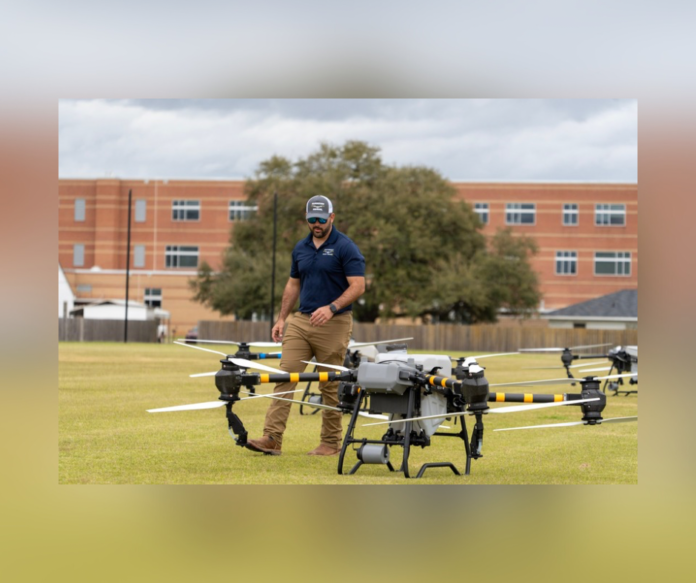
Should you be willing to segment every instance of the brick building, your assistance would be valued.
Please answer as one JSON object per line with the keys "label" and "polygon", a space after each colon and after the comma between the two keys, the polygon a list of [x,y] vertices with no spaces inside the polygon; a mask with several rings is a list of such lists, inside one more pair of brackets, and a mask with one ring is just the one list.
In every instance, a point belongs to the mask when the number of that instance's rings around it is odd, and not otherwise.
{"label": "brick building", "polygon": [[[132,190],[130,298],[171,312],[172,333],[180,336],[203,319],[220,319],[218,314],[193,301],[188,283],[204,259],[215,269],[219,266],[235,222],[245,219],[254,210],[246,207],[242,181],[78,179],[60,179],[59,184],[59,262],[76,297],[76,303],[92,300],[124,298],[128,220],[128,191]],[[554,183],[474,183],[456,182],[457,196],[470,202],[483,221],[485,234],[493,234],[498,227],[511,226],[515,232],[527,234],[536,239],[540,250],[532,265],[539,274],[544,298],[541,310],[551,310],[627,288],[637,288],[637,184]],[[281,286],[285,275],[280,274]]]}

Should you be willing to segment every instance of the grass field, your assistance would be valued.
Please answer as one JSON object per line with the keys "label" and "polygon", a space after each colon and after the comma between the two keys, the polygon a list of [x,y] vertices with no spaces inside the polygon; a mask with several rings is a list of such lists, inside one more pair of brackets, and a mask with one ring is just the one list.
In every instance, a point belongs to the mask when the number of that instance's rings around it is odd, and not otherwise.
{"label": "grass field", "polygon": [[[447,468],[430,468],[421,479],[405,479],[401,473],[391,473],[383,465],[363,465],[355,475],[337,475],[337,457],[324,458],[305,455],[318,444],[321,415],[300,415],[298,406],[292,410],[281,456],[264,456],[236,446],[228,432],[224,409],[152,414],[145,409],[216,400],[219,394],[211,377],[189,379],[192,373],[218,370],[218,356],[176,345],[104,343],[60,343],[59,348],[59,484],[638,484],[638,423],[631,423],[494,433],[495,428],[580,420],[579,407],[560,407],[533,412],[486,417],[483,458],[473,461],[471,476],[456,476]],[[560,356],[523,354],[482,360],[490,384],[564,376],[564,370],[528,370],[532,367],[560,365]],[[463,474],[465,463],[464,445],[460,439],[433,436],[430,448],[411,448],[410,470],[413,477],[422,463],[452,461]],[[260,399],[234,405],[251,438],[260,437],[268,401]],[[604,418],[637,415],[637,395],[608,396]],[[560,385],[506,389],[510,392],[558,393],[579,391],[579,386]],[[385,426],[356,429],[356,437],[381,438]],[[398,468],[403,450],[397,446],[391,451],[393,465]],[[345,473],[358,461],[350,450],[346,453]],[[257,391],[271,393],[273,385],[261,385]],[[446,422],[456,432],[459,427]]]}

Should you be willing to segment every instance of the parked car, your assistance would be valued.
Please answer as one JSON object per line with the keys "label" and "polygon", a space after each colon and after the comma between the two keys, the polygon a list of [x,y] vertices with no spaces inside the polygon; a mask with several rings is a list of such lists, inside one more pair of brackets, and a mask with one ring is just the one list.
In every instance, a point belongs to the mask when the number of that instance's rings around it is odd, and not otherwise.
{"label": "parked car", "polygon": [[185,342],[188,343],[192,344],[196,344],[196,340],[198,339],[198,327],[194,327],[188,331],[185,337]]}

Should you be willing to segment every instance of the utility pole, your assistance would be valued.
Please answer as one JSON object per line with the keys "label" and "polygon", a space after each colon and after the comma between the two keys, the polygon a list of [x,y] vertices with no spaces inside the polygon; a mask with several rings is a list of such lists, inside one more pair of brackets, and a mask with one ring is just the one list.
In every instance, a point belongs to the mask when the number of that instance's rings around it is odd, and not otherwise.
{"label": "utility pole", "polygon": [[132,189],[129,189],[128,202],[128,222],[127,237],[126,278],[125,301],[125,310],[124,333],[124,343],[127,343],[128,333],[128,315],[129,293],[129,280],[130,258],[131,236],[131,216],[132,194]]}

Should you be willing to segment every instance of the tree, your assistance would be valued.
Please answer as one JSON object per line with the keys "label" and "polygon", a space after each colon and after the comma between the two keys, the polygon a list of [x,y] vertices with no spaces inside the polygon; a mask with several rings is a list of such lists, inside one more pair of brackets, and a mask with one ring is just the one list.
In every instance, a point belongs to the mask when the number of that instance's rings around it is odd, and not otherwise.
{"label": "tree", "polygon": [[511,229],[507,228],[498,231],[490,242],[490,250],[484,257],[480,265],[479,272],[483,280],[489,282],[490,288],[489,293],[493,304],[506,311],[511,315],[526,316],[535,310],[541,299],[538,284],[538,275],[532,270],[529,260],[539,250],[534,239],[524,236],[514,236]]}
{"label": "tree", "polygon": [[[304,204],[313,195],[325,195],[333,201],[336,212],[336,227],[355,241],[366,259],[366,292],[354,306],[355,318],[360,321],[403,316],[426,319],[433,318],[464,322],[493,321],[500,306],[526,306],[533,294],[534,286],[516,263],[497,260],[499,252],[518,253],[519,261],[528,268],[527,256],[520,255],[517,246],[507,243],[498,251],[497,242],[488,253],[478,217],[466,202],[454,200],[454,188],[434,170],[419,166],[397,167],[383,164],[378,149],[360,141],[348,141],[342,147],[322,144],[316,152],[294,163],[284,158],[275,156],[261,163],[253,179],[247,181],[245,188],[249,203],[259,206],[255,216],[236,225],[220,273],[214,273],[208,264],[202,264],[196,279],[191,282],[197,300],[224,314],[235,314],[241,318],[268,311],[271,270],[273,215],[273,194],[278,193],[277,287],[275,305],[279,305],[289,268],[292,247],[309,232],[304,217]],[[518,282],[532,286],[506,296],[496,282],[501,276],[500,269],[511,284]]]}

